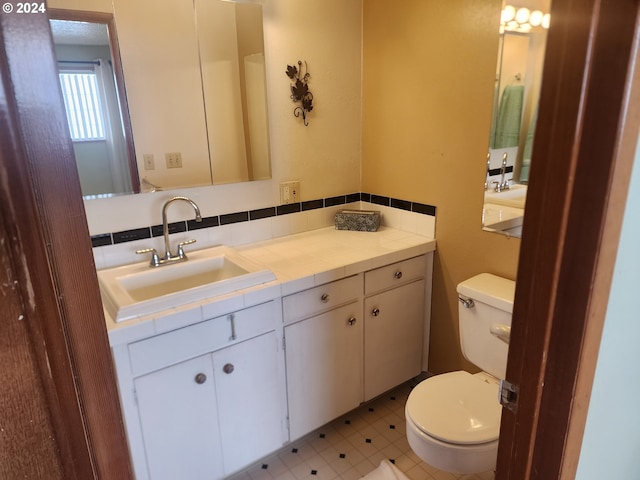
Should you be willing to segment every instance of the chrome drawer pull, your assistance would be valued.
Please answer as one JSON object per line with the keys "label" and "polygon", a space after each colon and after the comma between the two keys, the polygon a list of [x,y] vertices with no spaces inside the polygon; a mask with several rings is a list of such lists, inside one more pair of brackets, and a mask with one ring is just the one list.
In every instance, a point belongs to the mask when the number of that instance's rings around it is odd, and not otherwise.
{"label": "chrome drawer pull", "polygon": [[236,334],[235,321],[235,315],[230,313],[227,317],[230,322],[231,334],[229,338],[229,341],[233,341],[237,338]]}
{"label": "chrome drawer pull", "polygon": [[321,298],[320,298],[323,303],[327,303],[328,302],[330,297],[329,296],[327,293],[323,293],[325,294],[322,294]]}
{"label": "chrome drawer pull", "polygon": [[394,275],[395,278],[397,279],[401,279],[403,275],[402,271],[396,271]]}
{"label": "chrome drawer pull", "polygon": [[207,378],[207,376],[203,373],[198,373],[195,377],[194,379],[197,384],[203,384],[206,382]]}
{"label": "chrome drawer pull", "polygon": [[349,326],[353,326],[356,322],[358,320],[354,317],[350,317],[352,318],[349,318],[347,322]]}
{"label": "chrome drawer pull", "polygon": [[231,374],[234,370],[234,365],[230,363],[228,363],[223,366],[223,372],[227,374]]}
{"label": "chrome drawer pull", "polygon": [[378,307],[376,307],[371,311],[371,315],[375,317],[379,315],[380,313],[380,311]]}

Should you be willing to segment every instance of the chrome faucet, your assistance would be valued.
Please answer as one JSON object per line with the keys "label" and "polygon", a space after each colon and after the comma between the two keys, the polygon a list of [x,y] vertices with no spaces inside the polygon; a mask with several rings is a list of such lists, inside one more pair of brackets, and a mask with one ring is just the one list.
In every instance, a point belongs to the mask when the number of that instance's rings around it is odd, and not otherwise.
{"label": "chrome faucet", "polygon": [[500,170],[501,174],[501,182],[496,181],[492,182],[496,185],[494,189],[496,192],[500,192],[503,190],[507,190],[511,187],[509,183],[511,179],[505,179],[506,175],[507,161],[507,154],[506,151],[503,156],[502,162]]}
{"label": "chrome faucet", "polygon": [[490,159],[491,155],[490,151],[487,155],[486,167],[487,167],[485,182],[484,186],[484,190],[487,191],[488,190],[490,173]]}
{"label": "chrome faucet", "polygon": [[176,256],[171,253],[169,238],[169,228],[167,218],[167,209],[170,204],[176,201],[184,201],[189,203],[195,211],[195,222],[202,222],[200,210],[196,203],[187,197],[181,196],[175,196],[164,203],[162,210],[163,231],[165,250],[164,257],[160,258],[157,252],[154,248],[148,248],[136,251],[137,254],[151,253],[150,266],[155,267],[185,261],[188,259],[182,246],[195,243],[196,239],[193,239],[178,243]]}

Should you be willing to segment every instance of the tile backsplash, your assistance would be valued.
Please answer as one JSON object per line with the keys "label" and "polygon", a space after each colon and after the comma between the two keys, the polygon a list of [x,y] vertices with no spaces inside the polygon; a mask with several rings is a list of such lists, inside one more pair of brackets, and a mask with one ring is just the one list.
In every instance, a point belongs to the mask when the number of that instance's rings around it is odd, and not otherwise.
{"label": "tile backsplash", "polygon": [[[334,225],[335,212],[345,208],[354,208],[380,211],[382,225],[403,230],[433,238],[435,234],[436,207],[424,204],[366,193],[353,193],[333,197],[290,204],[204,217],[201,223],[190,220],[169,223],[169,229],[173,245],[180,241],[196,239],[198,249],[218,244],[236,246],[303,232]],[[155,224],[121,231],[97,234],[91,237],[96,265],[98,269],[139,261],[136,250],[147,248],[156,248],[159,252],[163,250],[162,225]]]}

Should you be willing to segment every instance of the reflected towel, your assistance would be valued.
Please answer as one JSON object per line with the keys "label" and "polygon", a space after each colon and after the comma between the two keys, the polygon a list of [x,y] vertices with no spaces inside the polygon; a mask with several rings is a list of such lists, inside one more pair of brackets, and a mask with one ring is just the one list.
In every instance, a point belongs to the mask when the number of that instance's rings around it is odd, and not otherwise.
{"label": "reflected towel", "polygon": [[495,138],[497,121],[498,117],[499,103],[499,84],[498,80],[496,80],[494,88],[493,102],[492,109],[491,123],[490,132],[490,143],[489,148],[495,148]]}
{"label": "reflected towel", "polygon": [[501,99],[497,118],[495,136],[493,148],[505,148],[518,146],[520,133],[524,91],[524,86],[520,85],[506,86]]}
{"label": "reflected towel", "polygon": [[520,176],[520,181],[524,182],[528,181],[530,162],[531,164],[532,148],[533,142],[537,120],[538,109],[536,108],[530,122],[529,126],[526,140],[525,145],[523,151],[523,156],[521,169]]}

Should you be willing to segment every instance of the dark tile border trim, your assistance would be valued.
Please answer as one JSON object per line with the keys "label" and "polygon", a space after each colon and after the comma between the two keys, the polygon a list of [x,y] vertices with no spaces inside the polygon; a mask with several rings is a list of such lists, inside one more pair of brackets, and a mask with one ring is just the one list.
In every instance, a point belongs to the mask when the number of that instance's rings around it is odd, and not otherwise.
{"label": "dark tile border trim", "polygon": [[108,234],[101,234],[95,235],[91,237],[92,245],[92,247],[98,247],[103,246],[112,245],[113,242],[112,237],[110,233],[106,233]]}
{"label": "dark tile border trim", "polygon": [[338,196],[324,199],[324,203],[325,207],[329,207],[334,206],[346,204],[346,195],[341,195],[343,196]]}
{"label": "dark tile border trim", "polygon": [[302,202],[302,211],[306,211],[315,209],[319,209],[324,207],[324,203],[323,199],[316,199],[318,200],[314,200]]}
{"label": "dark tile border trim", "polygon": [[260,209],[249,211],[249,220],[255,220],[273,217],[276,216],[276,211],[275,207],[271,207],[267,208]]}
{"label": "dark tile border trim", "polygon": [[239,212],[227,214],[220,215],[220,225],[226,225],[235,223],[239,223],[249,221],[249,214],[248,210],[243,212]]}
{"label": "dark tile border trim", "polygon": [[211,217],[204,217],[200,223],[194,220],[187,220],[187,226],[189,231],[207,228],[215,227],[219,226],[219,216],[213,216]]}
{"label": "dark tile border trim", "polygon": [[[494,168],[496,169],[491,169],[489,170],[489,174],[490,176],[494,176],[501,175],[501,168]],[[507,166],[505,170],[505,174],[507,173],[511,173],[514,171],[514,167],[512,166]]]}
{"label": "dark tile border trim", "polygon": [[114,244],[117,244],[132,241],[144,239],[151,238],[150,227],[145,227],[143,228],[133,229],[124,231],[116,232],[112,234]]}
{"label": "dark tile border trim", "polygon": [[408,211],[411,211],[412,202],[404,200],[402,200],[391,198],[390,205],[392,208],[396,208]]}
{"label": "dark tile border trim", "polygon": [[390,206],[390,197],[375,195],[372,194],[371,197],[370,203],[372,203],[384,206]]}
{"label": "dark tile border trim", "polygon": [[[307,201],[301,203],[289,204],[263,208],[249,211],[236,212],[203,218],[201,223],[191,220],[176,222],[169,224],[169,232],[174,233],[214,227],[236,223],[262,219],[282,215],[346,204],[359,201],[367,202],[436,217],[436,207],[429,205],[362,192],[356,192],[350,194]],[[92,247],[100,247],[159,236],[163,234],[161,225],[140,228],[118,232],[98,234],[91,237]]]}
{"label": "dark tile border trim", "polygon": [[276,207],[276,211],[278,216],[283,215],[300,212],[301,210],[301,203],[294,203],[292,204],[287,204]]}
{"label": "dark tile border trim", "polygon": [[[187,231],[187,226],[185,220],[180,222],[176,222],[170,223],[168,225],[169,234],[178,233]],[[163,236],[163,225],[155,225],[151,227],[151,233],[153,237]]]}

